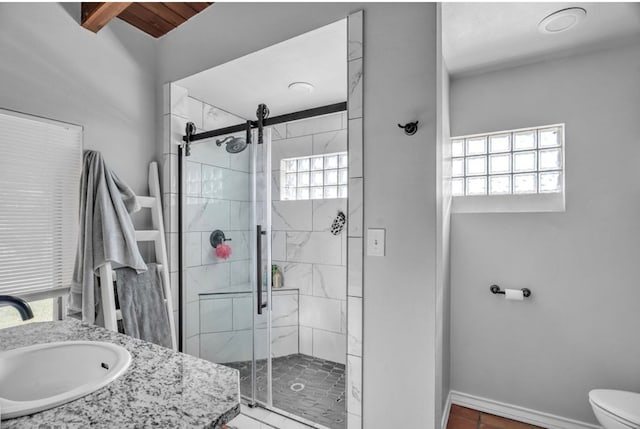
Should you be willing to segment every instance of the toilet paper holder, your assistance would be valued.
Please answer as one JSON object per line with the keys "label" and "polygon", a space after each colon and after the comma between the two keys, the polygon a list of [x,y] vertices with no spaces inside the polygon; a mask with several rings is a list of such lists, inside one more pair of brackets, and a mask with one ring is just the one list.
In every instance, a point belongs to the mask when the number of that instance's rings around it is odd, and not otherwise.
{"label": "toilet paper holder", "polygon": [[[494,284],[490,286],[490,291],[494,294],[505,294],[505,291],[501,290],[499,286]],[[526,297],[530,297],[531,295],[531,290],[527,288],[522,288],[523,296]]]}

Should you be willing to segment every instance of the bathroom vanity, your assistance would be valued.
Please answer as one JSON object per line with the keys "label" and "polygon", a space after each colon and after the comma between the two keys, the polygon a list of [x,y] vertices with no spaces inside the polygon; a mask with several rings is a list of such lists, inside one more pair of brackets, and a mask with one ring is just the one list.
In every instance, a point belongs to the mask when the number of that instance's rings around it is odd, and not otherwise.
{"label": "bathroom vanity", "polygon": [[239,375],[236,370],[199,359],[159,346],[74,320],[69,319],[64,321],[31,324],[0,330],[0,352],[38,344],[62,341],[96,341],[112,343],[124,347],[132,356],[131,364],[125,373],[101,389],[68,403],[30,415],[2,421],[2,428],[83,427],[125,428],[130,427],[196,427],[216,429],[221,428],[240,413]]}

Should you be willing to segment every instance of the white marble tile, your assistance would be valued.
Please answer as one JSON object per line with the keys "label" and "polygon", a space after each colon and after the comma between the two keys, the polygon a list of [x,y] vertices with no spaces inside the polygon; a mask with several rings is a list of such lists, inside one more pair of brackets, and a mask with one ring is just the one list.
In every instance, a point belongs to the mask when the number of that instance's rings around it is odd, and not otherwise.
{"label": "white marble tile", "polygon": [[310,296],[300,295],[299,300],[300,310],[300,325],[320,329],[337,333],[341,333],[342,327],[342,320],[341,301],[339,300],[316,297]]}
{"label": "white marble tile", "polygon": [[329,265],[313,264],[313,295],[320,297],[346,300],[347,288],[347,271],[346,267]]}
{"label": "white marble tile", "polygon": [[363,237],[363,178],[349,178],[349,211],[347,225],[349,237]]}
{"label": "white marble tile", "polygon": [[346,339],[344,334],[329,332],[318,329],[313,329],[313,356],[339,363],[344,364],[346,363]]}
{"label": "white marble tile", "polygon": [[230,164],[230,159],[231,155],[222,147],[218,147],[215,143],[215,139],[211,139],[200,142],[196,142],[191,145],[191,156],[187,159],[213,166],[224,168],[228,168]]}
{"label": "white marble tile", "polygon": [[240,261],[236,261],[230,262],[230,285],[246,285],[250,283],[250,276],[251,260],[242,260]]}
{"label": "white marble tile", "polygon": [[203,128],[208,131],[240,124],[245,122],[246,120],[240,117],[211,105],[205,103],[203,113]]}
{"label": "white marble tile", "polygon": [[312,231],[312,206],[315,201],[307,200],[305,201],[272,201],[272,230],[277,231]]}
{"label": "white marble tile", "polygon": [[286,261],[286,232],[272,231],[272,260]]}
{"label": "white marble tile", "polygon": [[199,301],[200,307],[200,333],[221,332],[229,331],[233,330],[233,300],[228,298],[218,298],[204,297]]}
{"label": "white marble tile", "polygon": [[277,124],[270,127],[271,129],[271,137],[272,141],[279,140],[286,138],[286,123],[280,123],[282,124]]}
{"label": "white marble tile", "polygon": [[348,62],[348,111],[349,119],[363,117],[363,91],[362,80],[363,76],[362,59],[357,59]]}
{"label": "white marble tile", "polygon": [[282,270],[284,279],[284,287],[289,288],[298,289],[300,294],[305,295],[313,295],[312,282],[313,282],[312,271],[312,264],[304,263],[295,263],[278,261],[274,259],[274,263],[280,266]]}
{"label": "white marble tile", "polygon": [[185,266],[190,267],[202,265],[201,252],[201,232],[189,232],[184,234],[185,238]]}
{"label": "white marble tile", "polygon": [[362,429],[362,418],[359,416],[354,414],[348,413],[347,416],[347,428],[350,429]]}
{"label": "white marble tile", "polygon": [[363,242],[362,238],[348,238],[348,260],[347,271],[348,293],[349,296],[363,297],[363,279],[362,275],[363,271]]}
{"label": "white marble tile", "polygon": [[189,354],[189,355],[197,357],[200,357],[200,339],[199,335],[197,335],[186,339],[186,349],[185,353]]}
{"label": "white marble tile", "polygon": [[274,293],[272,295],[272,307],[271,312],[272,326],[277,327],[298,325],[299,309],[299,303],[298,294],[295,293],[291,294]]}
{"label": "white marble tile", "polygon": [[201,193],[203,197],[219,199],[226,199],[225,196],[229,191],[225,189],[231,186],[231,184],[225,181],[227,174],[230,170],[204,164],[202,166],[202,173],[201,178],[202,184]]}
{"label": "white marble tile", "polygon": [[331,265],[340,265],[341,261],[341,241],[339,237],[323,232],[286,232],[287,242],[287,261],[296,262],[317,263]]}
{"label": "white marble tile", "polygon": [[201,169],[202,164],[196,162],[186,161],[186,176],[185,180],[186,194],[188,196],[194,196],[198,197],[201,195],[202,179],[201,173],[202,167]]}
{"label": "white marble tile", "polygon": [[341,129],[341,130],[326,132],[313,135],[313,155],[341,152],[347,151],[347,129]]}
{"label": "white marble tile", "polygon": [[166,232],[178,232],[178,219],[177,215],[178,203],[178,194],[164,194],[162,197],[163,214],[164,226]]}
{"label": "white marble tile", "polygon": [[185,302],[198,301],[200,293],[214,293],[237,292],[243,291],[243,288],[238,286],[231,286],[229,282],[229,263],[221,263],[219,264],[207,265],[187,268],[185,276]]}
{"label": "white marble tile", "polygon": [[202,265],[226,262],[242,261],[250,259],[250,231],[229,231],[225,236],[232,239],[225,244],[230,246],[232,252],[228,259],[221,259],[217,257],[215,250],[211,245],[209,240],[210,232],[202,232]]}
{"label": "white marble tile", "polygon": [[349,354],[357,356],[362,356],[362,299],[358,297],[348,297],[348,312],[347,349]]}
{"label": "white marble tile", "polygon": [[204,198],[188,197],[185,199],[186,203],[185,217],[186,225],[186,230],[191,232],[200,231],[205,231],[210,232],[217,229],[226,230],[229,226],[229,201],[223,200]]}
{"label": "white marble tile", "polygon": [[316,134],[324,132],[338,130],[342,128],[342,123],[340,113],[335,113],[331,114],[287,123],[287,138]]}
{"label": "white marble tile", "polygon": [[273,141],[271,146],[272,148],[272,170],[280,170],[281,159],[295,157],[310,156],[312,153],[312,135],[294,138],[289,138],[282,140]]}
{"label": "white marble tile", "polygon": [[[272,174],[270,175],[271,179],[271,192],[273,201],[278,201],[281,199],[280,180],[281,182],[280,171],[279,169],[277,170],[273,170]],[[275,168],[279,168],[279,165],[274,167]]]}
{"label": "white marble tile", "polygon": [[178,311],[179,291],[178,293],[179,287],[179,272],[178,271],[170,273],[170,284],[172,300],[173,307],[174,311]]}
{"label": "white marble tile", "polygon": [[340,234],[341,238],[342,250],[342,260],[341,264],[344,266],[347,266],[347,247],[348,239],[347,234],[342,233],[344,234]]}
{"label": "white marble tile", "polygon": [[348,153],[349,159],[349,177],[363,177],[363,122],[362,118],[349,120],[349,149]]}
{"label": "white marble tile", "polygon": [[162,91],[163,91],[162,98],[162,115],[166,115],[171,113],[171,83],[164,83]]}
{"label": "white marble tile", "polygon": [[178,233],[165,233],[165,241],[166,243],[169,262],[169,272],[178,271],[178,251],[179,247],[178,242]]}
{"label": "white marble tile", "polygon": [[300,351],[298,347],[299,342],[298,333],[298,326],[276,327],[272,327],[271,340],[272,357],[287,356],[285,355],[296,354]]}
{"label": "white marble tile", "polygon": [[185,319],[185,334],[187,338],[189,338],[200,333],[200,314],[199,303],[196,301],[186,304]]}
{"label": "white marble tile", "polygon": [[253,337],[251,329],[242,331],[235,331],[216,333],[200,334],[200,357],[215,363],[224,363],[251,360],[253,351],[252,342]]}
{"label": "white marble tile", "polygon": [[348,61],[360,58],[363,56],[363,12],[359,10],[359,12],[349,15],[348,20],[348,50],[347,57]]}
{"label": "white marble tile", "polygon": [[[339,212],[343,212],[346,216],[347,199],[343,198],[338,199],[330,199],[314,200],[310,201],[313,207],[312,211],[313,227],[313,231],[325,231],[329,233],[331,231],[331,227]],[[344,228],[342,233],[346,234]]]}
{"label": "white marble tile", "polygon": [[299,353],[304,354],[309,356],[313,356],[313,328],[303,326],[299,326]]}
{"label": "white marble tile", "polygon": [[224,193],[224,198],[230,200],[249,201],[250,193],[250,178],[248,173],[232,170],[227,170],[224,178],[225,182]]}
{"label": "white marble tile", "polygon": [[188,94],[188,90],[175,84],[171,84],[170,92],[171,114],[183,117],[184,118],[188,118],[188,106],[187,104]]}
{"label": "white marble tile", "polygon": [[193,122],[198,130],[203,130],[203,115],[204,103],[198,100],[188,96],[187,103],[188,115],[189,121]]}
{"label": "white marble tile", "polygon": [[240,330],[251,329],[253,324],[253,299],[251,293],[247,294],[243,294],[233,295],[233,330]]}
{"label": "white marble tile", "polygon": [[177,193],[177,155],[172,154],[168,153],[163,153],[162,174],[162,189],[163,193]]}
{"label": "white marble tile", "polygon": [[248,148],[243,151],[239,153],[234,154],[230,154],[229,159],[229,167],[232,169],[241,171],[245,172],[249,172],[251,169],[250,159],[250,155],[251,151]]}
{"label": "white marble tile", "polygon": [[249,229],[250,213],[251,207],[251,203],[242,201],[229,201],[229,230],[245,230]]}
{"label": "white marble tile", "polygon": [[168,143],[168,147],[165,147],[164,153],[176,154],[179,146],[184,143],[183,138],[185,134],[187,119],[183,117],[171,114],[170,117],[170,138]]}
{"label": "white marble tile", "polygon": [[347,358],[347,411],[352,414],[359,416],[362,416],[362,359],[359,357],[348,355]]}
{"label": "white marble tile", "polygon": [[[347,301],[345,300],[341,300],[340,303],[341,328],[340,332],[343,334],[347,334]],[[345,345],[346,343],[346,338],[345,340]]]}

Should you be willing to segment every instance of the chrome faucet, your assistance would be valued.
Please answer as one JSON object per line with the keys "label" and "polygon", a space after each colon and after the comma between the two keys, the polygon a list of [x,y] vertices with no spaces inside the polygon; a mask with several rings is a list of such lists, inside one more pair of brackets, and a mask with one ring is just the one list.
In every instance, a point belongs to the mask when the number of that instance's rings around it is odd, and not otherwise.
{"label": "chrome faucet", "polygon": [[21,317],[23,321],[25,320],[32,319],[34,316],[31,308],[27,302],[20,298],[12,296],[6,295],[0,295],[0,307],[6,305],[14,307],[19,312]]}

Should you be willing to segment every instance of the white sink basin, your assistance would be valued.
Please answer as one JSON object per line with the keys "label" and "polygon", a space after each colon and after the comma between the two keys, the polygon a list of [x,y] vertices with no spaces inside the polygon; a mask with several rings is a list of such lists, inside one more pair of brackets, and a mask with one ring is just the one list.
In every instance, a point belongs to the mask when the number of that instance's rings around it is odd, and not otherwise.
{"label": "white sink basin", "polygon": [[35,413],[61,405],[89,394],[112,382],[126,371],[131,362],[131,354],[122,347],[111,343],[88,341],[69,341],[42,344],[16,349],[0,353],[0,415],[3,420]]}

